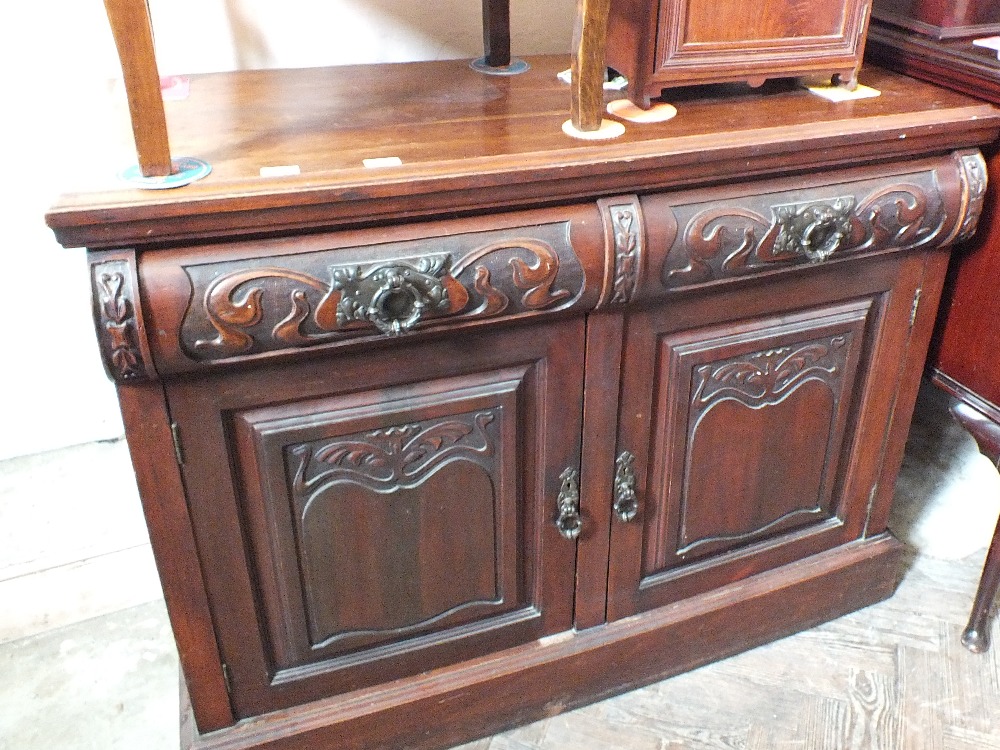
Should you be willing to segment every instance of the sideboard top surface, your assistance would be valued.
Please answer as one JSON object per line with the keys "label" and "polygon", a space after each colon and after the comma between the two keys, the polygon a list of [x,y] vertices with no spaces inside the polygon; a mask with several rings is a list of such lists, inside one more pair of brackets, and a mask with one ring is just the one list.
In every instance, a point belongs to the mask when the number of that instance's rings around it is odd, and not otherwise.
{"label": "sideboard top surface", "polygon": [[[530,57],[531,71],[512,77],[487,76],[471,70],[463,60],[369,66],[257,71],[192,76],[187,99],[166,102],[172,153],[206,159],[214,170],[205,180],[174,190],[143,191],[127,187],[114,176],[130,156],[128,139],[122,137],[121,164],[111,164],[89,184],[60,198],[46,217],[62,245],[94,248],[151,245],[226,236],[288,232],[492,210],[625,192],[638,192],[911,156],[988,143],[1000,132],[1000,112],[988,104],[874,67],[862,72],[862,82],[883,92],[878,98],[834,104],[782,80],[753,91],[744,86],[700,87],[669,92],[680,113],[665,124],[628,124],[625,136],[609,141],[583,141],[565,136],[560,127],[569,116],[569,89],[555,75],[569,64],[564,56]],[[260,177],[261,167],[298,166],[298,176]],[[401,166],[365,168],[364,159],[399,158]]]}

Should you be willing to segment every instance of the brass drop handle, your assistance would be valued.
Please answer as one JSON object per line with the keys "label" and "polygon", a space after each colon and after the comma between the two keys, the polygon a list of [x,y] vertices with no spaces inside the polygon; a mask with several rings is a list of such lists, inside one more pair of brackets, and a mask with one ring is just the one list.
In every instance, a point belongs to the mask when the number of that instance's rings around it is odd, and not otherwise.
{"label": "brass drop handle", "polygon": [[636,481],[633,467],[635,456],[628,451],[623,451],[616,460],[616,471],[614,485],[614,513],[621,522],[628,522],[634,519],[638,512],[638,501],[636,491]]}
{"label": "brass drop handle", "polygon": [[804,205],[777,207],[776,212],[779,233],[775,241],[775,252],[779,254],[790,253],[803,254],[812,261],[824,261],[836,252],[851,235],[853,214],[855,203],[853,196],[826,203],[822,202]]}
{"label": "brass drop handle", "polygon": [[561,486],[557,501],[557,508],[558,514],[555,521],[556,528],[563,537],[570,540],[576,539],[582,531],[583,522],[579,507],[579,496],[578,473],[575,469],[567,468],[560,476]]}
{"label": "brass drop handle", "polygon": [[444,272],[444,261],[435,262],[425,259],[416,266],[400,263],[384,266],[362,274],[357,269],[335,269],[333,276],[333,289],[343,292],[338,308],[338,324],[343,325],[354,320],[371,322],[381,332],[390,336],[396,336],[411,330],[422,318],[426,312],[446,312],[450,307],[447,289],[437,275]]}

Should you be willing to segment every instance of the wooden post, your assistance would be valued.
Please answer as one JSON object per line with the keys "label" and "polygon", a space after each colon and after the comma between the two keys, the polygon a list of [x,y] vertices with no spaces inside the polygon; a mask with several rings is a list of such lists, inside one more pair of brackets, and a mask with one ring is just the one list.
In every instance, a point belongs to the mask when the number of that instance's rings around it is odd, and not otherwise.
{"label": "wooden post", "polygon": [[106,10],[119,55],[129,107],[139,166],[144,177],[165,176],[171,174],[172,166],[159,75],[155,57],[152,26],[146,0],[105,0]]}
{"label": "wooden post", "polygon": [[581,131],[595,131],[600,128],[604,111],[603,86],[605,75],[605,54],[610,0],[578,0],[578,8],[574,33],[571,80],[571,116],[573,126]]}
{"label": "wooden post", "polygon": [[486,64],[492,67],[507,67],[511,61],[510,22],[510,0],[483,0],[482,7],[483,21],[484,54]]}

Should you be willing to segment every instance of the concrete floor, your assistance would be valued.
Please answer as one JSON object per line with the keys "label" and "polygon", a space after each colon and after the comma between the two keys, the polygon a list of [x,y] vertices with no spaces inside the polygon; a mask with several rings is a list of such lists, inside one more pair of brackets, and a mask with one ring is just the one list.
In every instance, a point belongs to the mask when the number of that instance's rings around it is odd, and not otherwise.
{"label": "concrete floor", "polygon": [[[0,463],[0,672],[0,750],[173,750],[178,746],[176,654],[157,584],[123,444],[91,445]],[[972,440],[948,419],[946,399],[929,387],[922,392],[896,496],[891,527],[915,549],[914,563],[899,594],[920,600],[920,582],[946,572],[953,601],[947,606],[927,602],[950,620],[948,640],[957,638],[1000,507],[1000,478],[988,461],[979,455]],[[470,748],[525,750],[530,748],[645,747],[647,743],[611,733],[604,718],[587,729],[587,716],[613,716],[633,698],[625,696],[605,704],[470,744]],[[814,636],[809,632],[696,671],[662,684],[689,691],[760,657],[778,669],[797,641]],[[655,748],[770,747],[765,743],[715,737],[662,724],[654,732]],[[974,657],[961,655],[964,669],[981,670],[983,684],[998,685],[997,656]],[[996,736],[979,726],[964,747],[1000,747],[1000,711],[997,707]],[[874,747],[870,742],[846,740],[823,744],[794,735],[781,747]],[[854,624],[900,614],[883,604],[849,616]],[[960,747],[955,743],[932,741],[927,747]],[[755,706],[756,736],[760,736],[760,706]],[[649,702],[650,687],[633,699]],[[887,747],[911,747],[897,739]],[[995,641],[1000,641],[1000,624],[994,624]],[[880,627],[893,639],[893,627]]]}

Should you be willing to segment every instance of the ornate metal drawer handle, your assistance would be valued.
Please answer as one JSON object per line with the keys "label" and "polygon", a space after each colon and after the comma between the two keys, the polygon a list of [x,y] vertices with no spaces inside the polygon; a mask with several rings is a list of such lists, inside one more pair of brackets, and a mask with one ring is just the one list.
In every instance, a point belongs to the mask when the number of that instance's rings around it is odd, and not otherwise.
{"label": "ornate metal drawer handle", "polygon": [[560,475],[561,487],[557,500],[558,513],[555,524],[560,534],[566,539],[573,540],[579,536],[582,530],[583,523],[579,508],[579,497],[578,472],[574,469],[568,468]]}
{"label": "ornate metal drawer handle", "polygon": [[448,260],[448,256],[421,260],[417,266],[401,263],[379,267],[362,275],[357,268],[334,269],[332,288],[342,292],[337,314],[338,326],[353,321],[369,321],[385,334],[395,336],[410,330],[420,321],[426,312],[443,312],[449,309],[448,291],[438,276],[444,272]]}
{"label": "ornate metal drawer handle", "polygon": [[627,451],[623,451],[616,460],[616,472],[614,486],[614,511],[618,519],[623,522],[628,522],[634,519],[638,512],[638,501],[636,491],[636,481],[633,467],[635,456]]}
{"label": "ornate metal drawer handle", "polygon": [[855,205],[853,197],[836,199],[832,204],[822,203],[794,206],[783,206],[775,208],[780,231],[775,243],[775,254],[794,253],[804,253],[810,260],[819,261],[825,260],[838,250],[846,239],[850,237],[852,228],[852,216]]}

